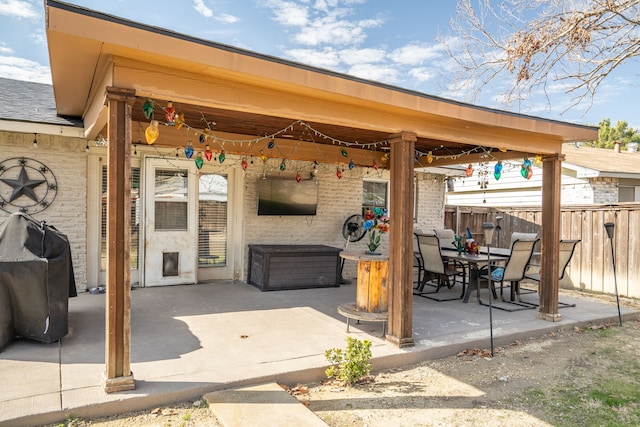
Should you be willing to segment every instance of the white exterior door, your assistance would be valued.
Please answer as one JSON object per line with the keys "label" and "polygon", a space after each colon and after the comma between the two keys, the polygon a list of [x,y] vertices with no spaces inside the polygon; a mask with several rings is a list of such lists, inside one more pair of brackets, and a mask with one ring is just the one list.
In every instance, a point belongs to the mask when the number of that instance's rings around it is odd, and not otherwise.
{"label": "white exterior door", "polygon": [[169,163],[166,159],[146,158],[144,166],[144,222],[144,227],[143,286],[150,286],[188,284],[197,283],[197,216],[198,174],[194,161],[173,159]]}

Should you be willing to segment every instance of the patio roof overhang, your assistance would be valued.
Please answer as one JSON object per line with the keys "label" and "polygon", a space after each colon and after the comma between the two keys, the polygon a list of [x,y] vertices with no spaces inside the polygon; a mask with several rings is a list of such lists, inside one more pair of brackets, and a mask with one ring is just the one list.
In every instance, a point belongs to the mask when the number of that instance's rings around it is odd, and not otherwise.
{"label": "patio roof overhang", "polygon": [[[558,263],[560,224],[560,184],[563,143],[597,139],[597,128],[503,112],[444,99],[246,51],[152,27],[53,0],[45,0],[46,28],[57,113],[84,118],[85,136],[91,140],[102,134],[108,137],[107,177],[107,316],[105,390],[111,392],[135,388],[130,368],[130,298],[129,255],[130,251],[129,216],[131,144],[135,144],[150,120],[142,114],[142,105],[150,98],[161,108],[169,102],[185,115],[186,128],[162,127],[156,146],[183,147],[209,122],[214,123],[214,142],[229,153],[256,155],[276,135],[280,157],[326,163],[347,163],[352,159],[356,165],[371,165],[373,161],[390,169],[390,204],[395,210],[389,233],[388,316],[387,339],[401,347],[413,345],[412,328],[413,192],[404,190],[413,186],[414,167],[436,167],[480,161],[489,154],[491,159],[508,159],[539,154],[543,156],[542,248],[539,316],[552,321],[558,321]],[[348,146],[348,158],[340,152]]]}
{"label": "patio roof overhang", "polygon": [[[150,121],[142,114],[142,106],[148,97],[156,103],[156,118],[162,121],[158,106],[165,106],[170,100],[176,110],[183,112],[188,129],[202,130],[209,121],[219,143],[229,153],[256,153],[268,140],[267,136],[276,135],[282,152],[287,145],[296,148],[290,159],[348,162],[340,153],[340,147],[349,146],[355,150],[354,163],[369,166],[373,158],[380,162],[390,136],[407,130],[416,134],[415,148],[420,159],[414,166],[437,166],[473,162],[489,151],[495,160],[561,153],[562,143],[597,139],[597,128],[532,117],[470,105],[312,67],[168,31],[56,1],[47,1],[47,34],[56,106],[59,114],[83,117],[86,137],[91,140],[106,132],[107,112],[104,93],[109,86],[134,90],[138,99],[133,108],[133,142],[137,141]],[[161,126],[161,136],[155,144],[170,147],[184,147],[190,137],[185,131]],[[255,144],[225,144],[227,140],[255,141]],[[425,155],[432,152],[433,163],[429,164]]]}

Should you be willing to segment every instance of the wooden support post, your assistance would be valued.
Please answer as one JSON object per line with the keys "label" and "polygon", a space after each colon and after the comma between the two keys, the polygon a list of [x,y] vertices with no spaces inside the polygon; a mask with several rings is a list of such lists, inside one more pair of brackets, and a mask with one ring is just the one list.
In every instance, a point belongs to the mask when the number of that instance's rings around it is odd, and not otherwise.
{"label": "wooden support post", "polygon": [[390,138],[390,202],[389,265],[389,288],[388,327],[387,340],[401,347],[414,346],[414,341],[412,336],[413,240],[414,176],[414,164],[416,133],[403,132]]}
{"label": "wooden support post", "polygon": [[548,156],[543,159],[542,200],[542,236],[540,283],[539,287],[540,303],[538,317],[544,320],[553,321],[560,321],[562,318],[558,311],[559,277],[559,243],[561,236],[561,178],[562,174],[561,165],[564,155]]}
{"label": "wooden support post", "polygon": [[134,90],[108,87],[106,98],[108,109],[107,199],[107,265],[105,355],[105,369],[103,376],[105,392],[109,393],[135,389],[135,383],[130,368],[131,338],[130,291],[130,260],[131,238],[130,222],[131,214],[130,200],[131,194],[131,127],[132,107],[136,99]]}

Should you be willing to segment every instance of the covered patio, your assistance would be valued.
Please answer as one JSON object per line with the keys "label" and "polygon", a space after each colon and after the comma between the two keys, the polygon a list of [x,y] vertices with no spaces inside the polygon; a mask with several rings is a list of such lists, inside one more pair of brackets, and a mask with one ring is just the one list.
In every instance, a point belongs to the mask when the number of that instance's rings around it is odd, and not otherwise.
{"label": "covered patio", "polygon": [[[346,334],[346,320],[335,310],[339,304],[354,300],[356,285],[344,285],[340,287],[272,292],[261,292],[253,286],[241,283],[213,283],[208,284],[136,289],[132,291],[132,341],[131,368],[136,377],[136,389],[116,394],[104,394],[100,376],[104,368],[106,295],[83,293],[69,301],[69,334],[58,342],[49,344],[26,340],[16,340],[0,353],[0,383],[12,385],[0,388],[0,425],[27,426],[50,424],[62,420],[71,414],[83,417],[93,417],[150,408],[177,401],[198,400],[207,392],[273,381],[289,385],[323,380],[327,365],[323,352],[330,348],[345,348],[347,336],[372,341],[373,367],[377,371],[452,355],[469,348],[490,348],[489,309],[473,300],[466,304],[461,301],[437,302],[413,296],[413,347],[399,348],[380,337],[381,327],[379,323],[350,324],[350,334]],[[493,311],[493,332],[496,347],[561,329],[618,321],[616,305],[563,294],[562,301],[577,303],[575,308],[562,309],[563,319],[555,324],[539,319],[533,310],[515,312]],[[623,307],[622,314],[625,322],[638,316],[637,312]],[[459,293],[459,284],[451,291]]]}
{"label": "covered patio", "polygon": [[[141,138],[140,128],[159,135],[154,146],[183,150],[191,138],[195,141],[203,137],[216,155],[270,156],[333,165],[338,169],[350,163],[390,169],[390,205],[393,211],[389,241],[389,324],[386,339],[397,346],[395,351],[415,345],[418,332],[412,295],[413,229],[414,193],[405,189],[413,188],[414,167],[473,163],[481,159],[503,160],[540,156],[543,163],[543,220],[539,319],[556,322],[564,321],[558,310],[558,248],[560,195],[561,147],[564,142],[598,139],[596,128],[525,116],[464,104],[278,59],[136,23],[57,1],[45,1],[51,69],[58,114],[83,118],[86,138],[93,141],[103,135],[108,141],[107,170],[107,274],[104,388],[108,393],[136,388],[130,362],[137,350],[131,347],[132,317],[129,269],[130,243],[130,165],[132,148]],[[154,118],[168,124],[155,130],[148,114],[150,104],[155,108]],[[169,107],[177,109],[173,120],[162,117]],[[277,143],[279,153],[273,154],[269,146]]]}

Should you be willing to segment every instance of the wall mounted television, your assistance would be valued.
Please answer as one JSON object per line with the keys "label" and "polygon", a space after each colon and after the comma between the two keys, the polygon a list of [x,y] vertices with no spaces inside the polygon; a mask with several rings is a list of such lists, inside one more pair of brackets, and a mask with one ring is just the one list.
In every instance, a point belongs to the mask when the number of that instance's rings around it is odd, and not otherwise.
{"label": "wall mounted television", "polygon": [[316,215],[318,200],[318,187],[315,181],[311,180],[303,180],[298,182],[294,179],[273,179],[266,178],[258,181],[258,215],[289,216],[294,215],[303,216]]}

